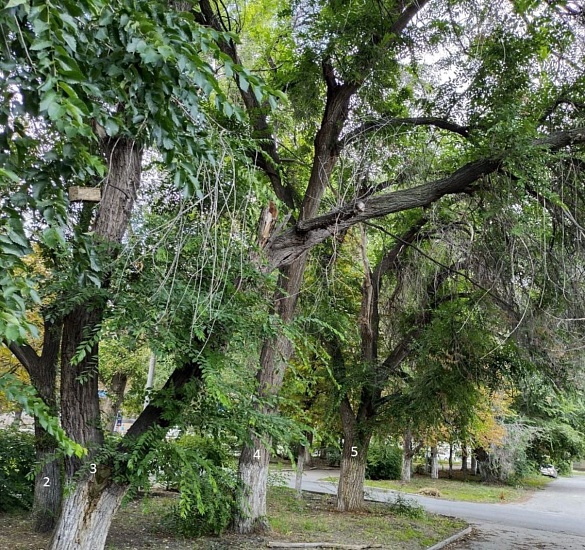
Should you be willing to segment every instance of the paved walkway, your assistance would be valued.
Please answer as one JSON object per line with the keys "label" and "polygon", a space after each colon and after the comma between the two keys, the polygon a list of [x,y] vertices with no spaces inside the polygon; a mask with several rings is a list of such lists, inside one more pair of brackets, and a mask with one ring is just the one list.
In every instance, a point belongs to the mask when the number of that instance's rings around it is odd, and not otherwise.
{"label": "paved walkway", "polygon": [[[408,494],[407,498],[415,500],[431,512],[466,519],[474,528],[474,532],[468,537],[449,546],[453,550],[537,550],[585,550],[585,476],[577,475],[571,478],[561,478],[552,482],[544,491],[538,491],[528,501],[518,504],[487,504],[451,501]],[[320,481],[326,477],[339,477],[339,470],[307,470],[303,476],[303,490],[332,494],[336,492],[336,484]],[[366,499],[381,502],[393,500],[398,492],[366,488]],[[289,486],[294,486],[294,472],[289,472]]]}

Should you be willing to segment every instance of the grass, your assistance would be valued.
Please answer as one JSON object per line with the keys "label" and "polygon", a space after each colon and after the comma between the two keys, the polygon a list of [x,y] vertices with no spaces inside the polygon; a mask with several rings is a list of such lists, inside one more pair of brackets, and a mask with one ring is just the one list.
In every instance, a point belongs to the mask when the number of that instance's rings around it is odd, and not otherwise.
{"label": "grass", "polygon": [[456,477],[452,479],[447,479],[447,472],[440,472],[440,478],[434,481],[427,476],[414,475],[410,483],[405,483],[395,480],[366,481],[366,486],[393,490],[413,494],[418,493],[422,490],[431,488],[437,489],[443,499],[485,503],[508,503],[525,501],[535,490],[543,489],[552,479],[537,474],[524,479],[520,485],[516,486],[482,483],[478,476],[471,476],[463,477],[460,472],[455,472]]}
{"label": "grass", "polygon": [[[179,536],[168,527],[163,518],[176,499],[177,494],[167,494],[134,500],[120,510],[114,520],[107,543],[107,550],[143,550],[147,549],[184,550],[252,550],[266,548],[267,541],[316,542],[325,541],[330,542],[382,544],[381,548],[388,550],[420,550],[446,538],[465,527],[466,523],[459,520],[412,511],[407,503],[399,506],[369,505],[363,511],[352,513],[340,513],[335,510],[333,498],[325,495],[308,495],[302,500],[295,499],[293,490],[282,488],[270,488],[268,495],[268,507],[271,532],[267,534],[246,536],[227,534],[217,538],[187,539]],[[29,515],[24,513],[0,514],[0,550],[38,550],[46,547],[49,537],[33,534]]]}

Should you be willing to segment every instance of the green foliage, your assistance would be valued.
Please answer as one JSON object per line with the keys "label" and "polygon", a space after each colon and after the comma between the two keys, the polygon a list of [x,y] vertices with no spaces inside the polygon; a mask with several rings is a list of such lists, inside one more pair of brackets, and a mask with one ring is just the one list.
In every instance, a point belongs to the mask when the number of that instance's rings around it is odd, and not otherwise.
{"label": "green foliage", "polygon": [[5,512],[16,509],[31,509],[33,501],[34,478],[31,474],[34,468],[35,456],[34,435],[12,429],[0,429],[0,512]]}
{"label": "green foliage", "polygon": [[40,424],[47,432],[54,437],[60,448],[65,455],[70,456],[75,455],[80,458],[87,454],[87,450],[82,446],[68,438],[65,432],[61,427],[58,418],[52,415],[49,409],[41,399],[37,395],[33,387],[24,383],[15,376],[9,373],[0,376],[0,390],[3,391],[8,399],[18,402],[27,413],[38,418]]}
{"label": "green foliage", "polygon": [[401,478],[402,460],[402,449],[392,442],[388,440],[376,440],[371,441],[368,451],[366,470],[366,478],[372,480],[393,480]]}
{"label": "green foliage", "polygon": [[426,517],[426,512],[423,507],[415,501],[407,498],[400,494],[397,494],[393,500],[386,505],[393,515],[404,517],[414,520],[419,520]]}
{"label": "green foliage", "polygon": [[175,440],[164,441],[151,456],[149,468],[158,482],[180,491],[180,502],[172,508],[165,521],[172,529],[185,536],[196,537],[207,535],[220,535],[228,526],[234,512],[237,481],[234,469],[233,458],[229,454],[229,449],[220,442],[208,437],[186,434]]}

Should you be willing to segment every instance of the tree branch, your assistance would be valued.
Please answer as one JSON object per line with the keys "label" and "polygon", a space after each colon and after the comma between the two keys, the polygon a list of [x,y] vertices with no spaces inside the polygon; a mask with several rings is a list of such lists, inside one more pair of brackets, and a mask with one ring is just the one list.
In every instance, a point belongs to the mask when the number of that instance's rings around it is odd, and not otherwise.
{"label": "tree branch", "polygon": [[[468,163],[446,177],[419,185],[415,187],[377,195],[361,200],[355,200],[348,204],[320,216],[299,221],[295,226],[276,236],[265,250],[268,261],[265,271],[269,271],[292,262],[301,255],[328,238],[360,222],[414,208],[428,206],[446,195],[465,192],[470,193],[475,191],[473,185],[482,178],[499,170],[506,155],[496,157],[482,159]],[[557,150],[568,145],[585,143],[585,127],[557,132],[533,141],[533,147]]]}
{"label": "tree branch", "polygon": [[442,118],[434,117],[409,117],[403,118],[383,117],[377,120],[366,122],[344,136],[340,141],[340,148],[344,147],[359,138],[363,138],[371,132],[382,129],[386,127],[407,126],[433,126],[458,134],[467,139],[469,136],[470,128],[467,126],[462,126]]}

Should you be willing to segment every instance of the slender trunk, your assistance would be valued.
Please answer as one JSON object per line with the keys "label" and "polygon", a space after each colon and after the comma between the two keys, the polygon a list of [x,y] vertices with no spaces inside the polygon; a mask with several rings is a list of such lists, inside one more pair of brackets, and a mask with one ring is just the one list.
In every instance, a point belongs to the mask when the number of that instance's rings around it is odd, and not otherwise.
{"label": "slender trunk", "polygon": [[149,404],[150,398],[149,392],[152,391],[154,384],[154,379],[156,363],[156,357],[155,353],[151,351],[149,362],[149,368],[148,372],[146,385],[145,390],[146,388],[146,394],[144,404],[144,408]]}
{"label": "slender trunk", "polygon": [[462,460],[461,471],[464,472],[468,472],[468,449],[465,443],[462,446]]}
{"label": "slender trunk", "polygon": [[439,464],[438,459],[438,450],[436,446],[432,446],[431,449],[431,479],[438,479]]}
{"label": "slender trunk", "polygon": [[97,484],[95,480],[86,478],[78,482],[73,490],[64,502],[63,508],[57,527],[49,545],[49,550],[100,550],[104,548],[112,519],[119,507],[127,489],[125,486],[109,483],[104,486]]}
{"label": "slender trunk", "polygon": [[311,451],[313,442],[313,432],[307,432],[306,435],[309,445],[303,447],[304,453],[303,451],[304,457],[304,468],[311,467],[313,463],[313,459]]}
{"label": "slender trunk", "polygon": [[20,427],[22,420],[23,408],[19,408],[15,411],[15,415],[13,420],[11,424],[12,429],[17,429]]}
{"label": "slender trunk", "polygon": [[305,462],[306,450],[306,446],[300,444],[297,458],[296,471],[295,484],[296,496],[298,499],[302,498],[302,480]]}
{"label": "slender trunk", "polygon": [[403,456],[401,476],[401,480],[404,482],[411,482],[412,464],[413,455],[412,444],[412,433],[410,429],[406,429],[404,435]]}
{"label": "slender trunk", "polygon": [[448,478],[451,479],[453,478],[453,445],[454,444],[450,443],[449,450],[449,463]]}
{"label": "slender trunk", "polygon": [[471,475],[476,475],[477,473],[477,460],[474,454],[472,452],[471,459]]}

